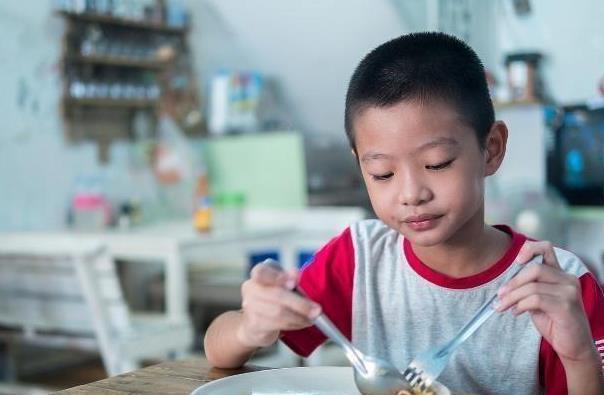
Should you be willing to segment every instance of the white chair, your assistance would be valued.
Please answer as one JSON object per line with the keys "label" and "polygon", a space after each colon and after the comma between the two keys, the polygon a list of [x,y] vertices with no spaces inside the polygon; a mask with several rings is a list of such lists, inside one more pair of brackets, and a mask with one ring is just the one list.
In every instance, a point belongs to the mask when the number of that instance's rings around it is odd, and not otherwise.
{"label": "white chair", "polygon": [[171,358],[188,353],[193,337],[190,322],[171,322],[162,314],[147,315],[131,314],[124,300],[113,260],[104,246],[98,243],[63,237],[57,237],[28,234],[12,235],[0,236],[0,326],[4,327],[2,334],[26,343],[99,351],[106,371],[110,376],[136,369],[144,359],[158,359]]}

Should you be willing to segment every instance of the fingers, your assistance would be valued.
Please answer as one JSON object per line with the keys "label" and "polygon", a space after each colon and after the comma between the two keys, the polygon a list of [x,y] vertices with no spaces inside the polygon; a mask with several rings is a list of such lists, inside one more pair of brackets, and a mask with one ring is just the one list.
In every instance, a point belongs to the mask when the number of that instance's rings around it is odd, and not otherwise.
{"label": "fingers", "polygon": [[272,340],[275,333],[284,330],[291,330],[304,328],[312,325],[312,321],[321,313],[321,306],[311,300],[292,291],[296,286],[298,279],[298,274],[297,270],[285,272],[273,262],[266,261],[255,266],[250,274],[250,279],[244,282],[241,288],[242,296],[242,307],[244,318],[246,335],[253,339],[253,344],[269,344],[265,339]]}
{"label": "fingers", "polygon": [[547,241],[526,241],[520,250],[515,260],[520,263],[526,263],[536,256],[539,255],[543,256],[543,264],[560,269],[560,267],[554,251],[553,245]]}
{"label": "fingers", "polygon": [[255,281],[261,284],[268,286],[284,286],[290,278],[289,274],[276,267],[272,263],[264,262],[266,263],[261,263],[254,266],[250,274],[250,278]]}
{"label": "fingers", "polygon": [[501,298],[504,294],[525,284],[533,282],[537,282],[554,284],[572,282],[575,278],[558,269],[544,265],[531,265],[523,269],[513,278],[501,287],[498,291],[498,296]]}
{"label": "fingers", "polygon": [[542,312],[548,314],[554,313],[559,310],[559,297],[552,295],[545,295],[533,294],[518,302],[512,309],[512,313],[517,316],[530,311],[538,312]]}
{"label": "fingers", "polygon": [[248,281],[242,285],[242,307],[246,309],[257,304],[268,304],[276,306],[281,306],[297,314],[313,319],[317,317],[321,312],[321,307],[316,303],[304,297],[280,287],[272,286],[265,286],[256,284],[252,281]]}
{"label": "fingers", "polygon": [[291,290],[295,288],[298,282],[298,277],[299,273],[297,269],[291,269],[287,271],[283,271],[277,262],[271,259],[268,259],[263,262],[254,266],[250,274],[250,278],[264,285],[271,285],[284,287]]}
{"label": "fingers", "polygon": [[[287,277],[285,285],[285,288],[289,290],[293,290],[298,286],[299,278],[299,271],[296,269],[292,268],[285,272],[285,273]],[[298,291],[303,291],[300,289],[298,289]]]}
{"label": "fingers", "polygon": [[299,314],[291,310],[284,306],[272,304],[268,302],[259,301],[254,305],[253,310],[249,312],[249,324],[259,330],[273,331],[274,330],[289,330],[300,329],[312,325],[312,321],[307,316]]}
{"label": "fingers", "polygon": [[504,294],[499,298],[496,310],[501,312],[513,307],[512,312],[517,315],[527,311],[538,310],[548,313],[560,308],[564,300],[571,304],[576,298],[577,289],[571,285],[565,285],[534,282],[530,282],[516,288],[509,292]]}
{"label": "fingers", "polygon": [[542,255],[544,264],[538,265],[531,265],[525,268],[498,290],[498,301],[496,311],[504,311],[511,308],[515,315],[528,311],[541,311],[547,313],[560,312],[566,308],[570,308],[580,302],[580,286],[576,277],[565,273],[561,270],[550,242],[527,242],[520,251],[517,258],[518,262],[525,263],[537,255]]}
{"label": "fingers", "polygon": [[544,241],[535,242],[531,241],[527,241],[520,250],[516,258],[516,261],[523,264],[528,262],[534,258],[539,256],[543,256],[543,264],[539,265],[532,265],[525,268],[516,276],[499,289],[499,297],[510,290],[521,286],[529,282],[562,283],[566,281],[572,281],[573,277],[565,274],[561,269],[555,254],[554,248],[550,242]]}

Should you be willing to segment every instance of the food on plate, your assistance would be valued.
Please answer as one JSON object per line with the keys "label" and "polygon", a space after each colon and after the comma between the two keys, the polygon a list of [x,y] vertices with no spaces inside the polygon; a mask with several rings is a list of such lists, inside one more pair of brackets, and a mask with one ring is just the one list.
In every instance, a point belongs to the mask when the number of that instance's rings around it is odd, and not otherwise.
{"label": "food on plate", "polygon": [[438,395],[438,393],[431,387],[428,388],[424,390],[422,390],[418,388],[414,388],[409,391],[405,390],[403,390],[397,393],[397,395]]}

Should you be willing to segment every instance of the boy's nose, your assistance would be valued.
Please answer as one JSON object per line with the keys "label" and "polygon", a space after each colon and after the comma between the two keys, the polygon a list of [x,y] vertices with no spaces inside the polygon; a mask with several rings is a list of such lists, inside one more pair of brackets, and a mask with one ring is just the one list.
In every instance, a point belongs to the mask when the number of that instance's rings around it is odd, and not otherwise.
{"label": "boy's nose", "polygon": [[428,187],[416,181],[408,182],[401,186],[399,197],[399,204],[407,206],[417,206],[425,203],[432,199],[432,193]]}

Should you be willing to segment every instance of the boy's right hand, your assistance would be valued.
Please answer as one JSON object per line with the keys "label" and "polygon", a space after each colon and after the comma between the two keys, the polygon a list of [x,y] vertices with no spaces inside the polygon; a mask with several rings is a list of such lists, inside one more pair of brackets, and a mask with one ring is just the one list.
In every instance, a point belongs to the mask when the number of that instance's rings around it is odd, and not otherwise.
{"label": "boy's right hand", "polygon": [[249,347],[265,347],[271,345],[278,339],[280,331],[301,329],[312,325],[312,320],[321,314],[321,307],[316,303],[293,292],[298,280],[297,272],[284,272],[267,263],[262,263],[255,266],[252,270],[249,279],[243,283],[241,288],[242,296],[242,322],[237,332],[237,338],[243,344]]}

